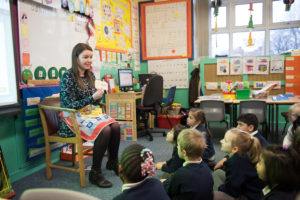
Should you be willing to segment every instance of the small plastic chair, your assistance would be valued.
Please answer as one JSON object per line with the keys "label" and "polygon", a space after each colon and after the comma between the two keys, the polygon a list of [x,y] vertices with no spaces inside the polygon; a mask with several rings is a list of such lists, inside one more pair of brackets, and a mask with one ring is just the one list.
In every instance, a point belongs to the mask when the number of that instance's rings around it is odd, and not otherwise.
{"label": "small plastic chair", "polygon": [[251,100],[247,101],[241,101],[240,104],[239,111],[239,115],[244,114],[250,113],[255,114],[258,120],[258,123],[263,125],[266,132],[266,137],[267,135],[267,130],[268,132],[267,125],[267,105],[265,101],[255,100]]}
{"label": "small plastic chair", "polygon": [[224,122],[226,123],[226,127],[228,130],[228,123],[226,119],[225,108],[225,106],[224,101],[218,100],[202,100],[200,103],[200,109],[205,113],[206,121],[209,122]]}
{"label": "small plastic chair", "polygon": [[38,188],[34,189],[29,189],[23,192],[19,200],[64,200],[68,199],[75,200],[100,200],[100,199],[90,195],[83,193],[71,190],[54,188]]}

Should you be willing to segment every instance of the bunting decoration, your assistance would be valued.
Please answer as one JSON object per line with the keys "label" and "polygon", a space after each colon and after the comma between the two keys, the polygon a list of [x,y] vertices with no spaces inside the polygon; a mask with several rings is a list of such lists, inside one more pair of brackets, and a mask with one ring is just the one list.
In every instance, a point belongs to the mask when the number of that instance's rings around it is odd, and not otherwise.
{"label": "bunting decoration", "polygon": [[249,47],[250,46],[254,46],[254,44],[252,38],[252,30],[254,29],[253,22],[253,17],[252,12],[254,11],[253,8],[253,0],[250,0],[249,7],[249,9],[248,9],[250,12],[250,17],[247,28],[249,29],[249,33],[248,44],[247,46]]}

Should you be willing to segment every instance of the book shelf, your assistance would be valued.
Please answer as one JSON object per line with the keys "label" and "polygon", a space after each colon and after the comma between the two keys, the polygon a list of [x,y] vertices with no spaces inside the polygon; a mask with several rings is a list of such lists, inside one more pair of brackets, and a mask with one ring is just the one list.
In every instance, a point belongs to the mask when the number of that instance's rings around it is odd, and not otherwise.
{"label": "book shelf", "polygon": [[142,93],[140,92],[122,92],[118,93],[106,94],[106,113],[116,120],[120,124],[121,132],[121,140],[128,141],[137,141],[137,131],[136,110],[136,100],[142,98]]}

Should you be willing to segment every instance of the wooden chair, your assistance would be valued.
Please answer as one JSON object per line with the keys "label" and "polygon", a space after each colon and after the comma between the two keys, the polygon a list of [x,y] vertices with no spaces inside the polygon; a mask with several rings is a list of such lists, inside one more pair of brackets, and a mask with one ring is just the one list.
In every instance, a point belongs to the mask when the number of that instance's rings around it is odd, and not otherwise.
{"label": "wooden chair", "polygon": [[[41,118],[44,134],[45,139],[46,163],[46,175],[48,180],[52,178],[52,172],[51,168],[55,168],[65,170],[76,172],[80,173],[80,179],[81,187],[86,187],[85,173],[83,155],[93,155],[89,152],[92,150],[92,147],[84,151],[82,145],[83,141],[81,137],[79,127],[76,120],[75,115],[77,110],[73,109],[65,108],[60,107],[60,99],[56,98],[55,99],[51,98],[52,99],[47,99],[39,103],[38,107]],[[67,167],[54,164],[51,163],[51,144],[49,144],[53,142],[57,142],[61,143],[72,144],[72,159],[73,167]],[[70,113],[71,120],[75,131],[75,136],[65,138],[61,137],[56,133],[59,129],[59,123],[58,118],[60,111],[66,111]],[[78,160],[79,168],[73,168],[76,164],[76,153],[78,156]],[[104,109],[105,105],[104,104],[100,104],[104,114]],[[77,147],[77,154],[76,152],[76,146]]]}

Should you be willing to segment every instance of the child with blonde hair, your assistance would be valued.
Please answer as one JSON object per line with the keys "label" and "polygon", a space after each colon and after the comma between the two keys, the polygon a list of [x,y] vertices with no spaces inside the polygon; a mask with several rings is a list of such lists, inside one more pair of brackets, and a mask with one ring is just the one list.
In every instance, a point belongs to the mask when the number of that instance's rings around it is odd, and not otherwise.
{"label": "child with blonde hair", "polygon": [[263,189],[264,195],[264,200],[294,200],[297,195],[297,191],[299,184],[299,169],[300,159],[298,153],[292,148],[288,148],[286,149],[279,145],[268,145],[264,150],[263,148],[259,161],[256,166],[258,174],[260,179],[264,181],[268,185]]}
{"label": "child with blonde hair", "polygon": [[[224,137],[221,141],[221,151],[222,151],[228,154],[228,160],[224,164],[224,172],[220,169],[214,172],[215,188],[218,187],[218,191],[214,191],[214,199],[219,200],[219,199],[226,200],[244,199],[251,200],[258,200],[262,198],[262,193],[263,183],[259,178],[255,166],[259,159],[260,150],[261,148],[258,139],[250,135],[249,133],[236,128],[227,131]],[[217,180],[218,176],[220,178],[219,182],[223,182],[218,186]],[[224,175],[225,170],[225,175],[222,180],[222,174]]]}
{"label": "child with blonde hair", "polygon": [[178,199],[187,200],[192,199],[213,200],[213,180],[210,169],[208,167],[203,161],[201,157],[204,151],[206,146],[205,139],[204,135],[197,130],[193,129],[185,129],[181,131],[178,137],[178,153],[179,157],[185,160],[183,167],[179,168],[170,179],[167,179],[163,184],[168,194],[171,199]]}
{"label": "child with blonde hair", "polygon": [[196,129],[205,135],[206,145],[207,145],[204,152],[203,153],[202,157],[204,161],[205,162],[212,168],[213,168],[215,157],[215,151],[211,137],[212,137],[211,131],[209,130],[207,121],[206,120],[205,114],[201,109],[194,108],[190,109],[187,120],[187,124],[192,128]]}
{"label": "child with blonde hair", "polygon": [[151,150],[141,145],[137,144],[132,144],[123,151],[119,165],[119,175],[124,184],[122,186],[122,193],[115,197],[114,200],[125,200],[136,199],[151,200],[155,199],[162,200],[168,200],[169,198],[163,187],[162,183],[157,179],[153,177],[155,172],[155,167],[154,158]]}
{"label": "child with blonde hair", "polygon": [[291,124],[288,129],[286,136],[284,138],[283,143],[283,147],[287,148],[291,146],[294,140],[294,135],[296,130],[299,129],[300,129],[300,103],[296,103],[290,107],[288,112],[289,120],[291,123]]}

